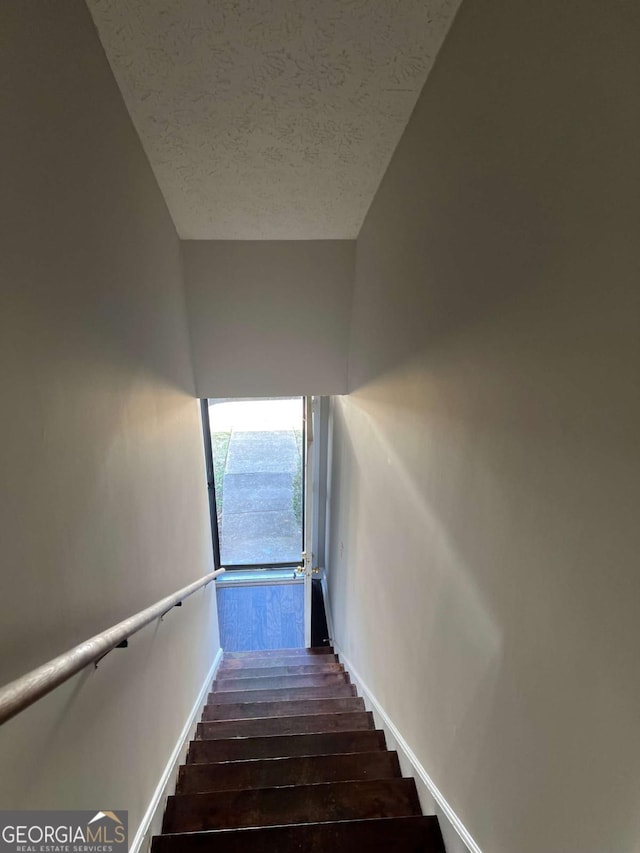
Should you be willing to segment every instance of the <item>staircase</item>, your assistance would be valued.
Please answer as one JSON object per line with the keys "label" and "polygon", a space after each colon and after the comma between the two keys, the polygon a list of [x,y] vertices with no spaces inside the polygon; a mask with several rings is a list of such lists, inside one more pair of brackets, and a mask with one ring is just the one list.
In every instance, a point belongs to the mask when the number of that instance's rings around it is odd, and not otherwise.
{"label": "staircase", "polygon": [[445,853],[437,818],[422,816],[414,780],[402,777],[396,752],[387,751],[383,731],[376,730],[371,716],[331,647],[256,652],[228,653],[224,656],[185,764],[180,769],[175,795],[168,798],[161,835],[153,838],[152,853],[211,851],[218,853],[277,853],[353,853],[357,851]]}

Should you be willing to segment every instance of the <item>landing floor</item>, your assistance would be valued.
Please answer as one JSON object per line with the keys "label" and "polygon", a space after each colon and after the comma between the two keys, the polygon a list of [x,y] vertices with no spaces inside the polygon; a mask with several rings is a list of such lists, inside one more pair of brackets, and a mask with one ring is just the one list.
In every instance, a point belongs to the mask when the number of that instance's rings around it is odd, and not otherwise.
{"label": "landing floor", "polygon": [[304,647],[304,586],[302,582],[294,583],[232,586],[218,585],[217,593],[221,646],[226,651],[261,650]]}

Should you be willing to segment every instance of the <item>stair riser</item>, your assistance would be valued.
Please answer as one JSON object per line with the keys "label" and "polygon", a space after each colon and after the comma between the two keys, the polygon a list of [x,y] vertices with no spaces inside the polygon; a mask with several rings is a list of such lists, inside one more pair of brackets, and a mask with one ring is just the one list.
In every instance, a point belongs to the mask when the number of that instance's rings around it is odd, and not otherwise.
{"label": "stair riser", "polygon": [[266,718],[230,720],[199,723],[196,730],[196,740],[215,740],[233,738],[259,737],[276,735],[283,736],[293,734],[326,733],[373,730],[375,726],[372,713],[357,711],[352,712],[320,714],[322,713],[275,716]]}
{"label": "stair riser", "polygon": [[401,776],[396,752],[379,751],[372,753],[359,753],[351,755],[329,755],[282,758],[185,766],[181,767],[176,793],[180,794],[268,788],[293,785],[308,785],[323,782],[332,782],[368,779],[393,779]]}
{"label": "stair riser", "polygon": [[303,660],[306,665],[312,664],[315,661],[323,664],[330,663],[339,663],[337,656],[333,655],[319,657],[305,660],[297,656],[286,656],[274,657],[269,659],[255,658],[244,661],[234,661],[222,662],[219,669],[220,673],[228,673],[246,669],[257,669],[269,668],[275,666],[288,666],[299,665]]}
{"label": "stair riser", "polygon": [[328,853],[360,853],[389,853],[396,850],[405,853],[446,853],[436,817],[428,817],[390,818],[379,820],[313,824],[207,832],[170,836],[159,836],[153,839],[152,853],[249,853],[301,853]]}
{"label": "stair riser", "polygon": [[396,779],[359,782],[343,782],[286,788],[274,788],[251,791],[228,791],[211,794],[187,794],[169,797],[164,822],[163,832],[186,832],[247,826],[264,826],[334,820],[345,820],[386,817],[417,816],[421,812],[413,779]]}
{"label": "stair riser", "polygon": [[312,687],[286,688],[256,690],[216,692],[208,694],[207,704],[212,705],[235,704],[246,702],[267,702],[288,701],[308,699],[345,698],[356,696],[356,686],[344,683],[330,686]]}
{"label": "stair riser", "polygon": [[187,763],[180,768],[175,795],[168,798],[163,825],[164,835],[153,840],[152,853],[236,853],[277,851],[281,853],[350,853],[361,850],[371,853],[445,853],[436,818],[423,819],[414,780],[402,778],[397,753],[385,750],[384,734],[374,729],[373,719],[331,649],[291,650],[226,656],[189,749]]}
{"label": "stair riser", "polygon": [[295,648],[253,651],[235,652],[224,652],[224,662],[237,661],[235,660],[243,661],[254,658],[259,659],[270,659],[283,656],[303,658],[316,658],[334,654],[334,647],[327,646],[325,647],[318,647],[309,649],[305,648]]}
{"label": "stair riser", "polygon": [[293,675],[318,674],[344,672],[343,664],[331,661],[327,663],[319,661],[301,664],[285,665],[245,666],[225,668],[222,664],[218,671],[217,678],[259,677],[268,676]]}
{"label": "stair riser", "polygon": [[259,702],[232,704],[210,705],[204,706],[203,721],[236,720],[264,717],[293,716],[365,710],[363,699],[357,697],[350,698],[332,698],[290,701]]}
{"label": "stair riser", "polygon": [[304,687],[317,687],[351,683],[346,673],[329,673],[327,674],[285,675],[277,676],[224,678],[218,677],[211,688],[213,693],[242,690],[263,689],[274,689]]}
{"label": "stair riser", "polygon": [[187,758],[187,765],[201,764],[228,761],[236,761],[285,757],[370,752],[386,749],[383,731],[375,731],[354,731],[334,733],[289,735],[246,738],[234,738],[222,740],[197,740],[191,742]]}

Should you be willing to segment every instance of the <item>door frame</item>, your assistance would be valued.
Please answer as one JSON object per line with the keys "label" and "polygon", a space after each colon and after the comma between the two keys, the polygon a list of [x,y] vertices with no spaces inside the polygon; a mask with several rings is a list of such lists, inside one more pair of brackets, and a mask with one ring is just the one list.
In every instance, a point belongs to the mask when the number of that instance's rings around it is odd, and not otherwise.
{"label": "door frame", "polygon": [[[319,571],[314,565],[316,558],[314,551],[318,534],[318,472],[314,470],[320,462],[316,454],[320,432],[320,398],[307,395],[302,395],[303,415],[302,518],[301,562],[246,564],[236,564],[225,567],[229,573],[236,571],[260,571],[264,569],[292,569],[296,575],[302,575],[304,590],[304,644],[307,649],[311,647],[311,614],[313,574]],[[221,568],[220,546],[216,499],[215,476],[209,407],[209,398],[201,398],[200,403],[211,530],[212,549],[215,569]]]}
{"label": "door frame", "polygon": [[203,431],[204,454],[209,506],[211,529],[212,546],[215,570],[221,569],[219,538],[214,473],[213,449],[209,415],[209,398],[200,398],[200,407]]}
{"label": "door frame", "polygon": [[310,396],[304,396],[304,453],[303,476],[304,489],[303,494],[303,541],[302,564],[299,571],[303,574],[304,586],[304,644],[306,648],[311,648],[311,624],[312,594],[314,523],[314,493],[315,489],[314,466],[314,398]]}

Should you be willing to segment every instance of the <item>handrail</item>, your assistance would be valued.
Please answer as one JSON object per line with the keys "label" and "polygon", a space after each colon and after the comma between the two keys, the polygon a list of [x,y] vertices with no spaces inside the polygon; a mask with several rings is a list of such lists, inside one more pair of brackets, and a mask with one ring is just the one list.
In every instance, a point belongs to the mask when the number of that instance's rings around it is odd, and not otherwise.
{"label": "handrail", "polygon": [[191,584],[166,597],[147,608],[90,638],[28,673],[0,688],[0,725],[24,710],[90,664],[97,661],[155,619],[160,617],[177,604],[208,584],[226,570],[222,568],[204,576]]}

